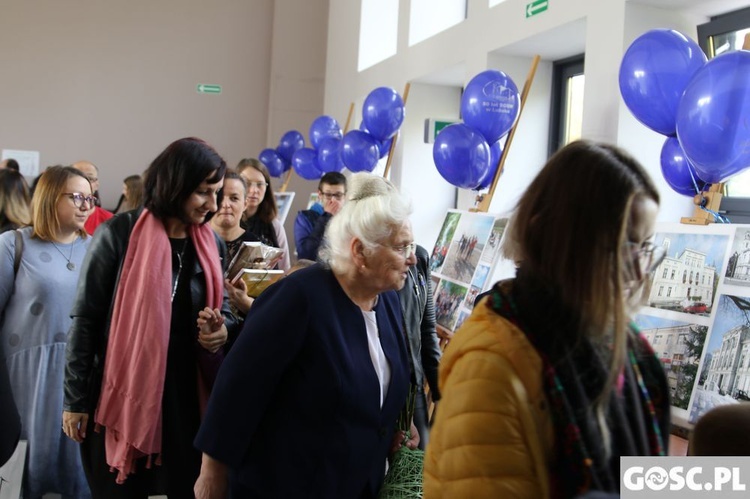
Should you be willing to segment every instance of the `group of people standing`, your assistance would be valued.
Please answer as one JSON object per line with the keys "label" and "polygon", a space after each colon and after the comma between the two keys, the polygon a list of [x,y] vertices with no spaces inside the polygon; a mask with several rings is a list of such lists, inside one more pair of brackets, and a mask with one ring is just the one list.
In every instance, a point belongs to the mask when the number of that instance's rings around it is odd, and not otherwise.
{"label": "group of people standing", "polygon": [[[667,445],[669,405],[665,374],[647,343],[629,324],[656,263],[651,242],[659,195],[641,166],[616,147],[582,141],[568,145],[551,158],[523,196],[509,228],[505,251],[519,266],[516,279],[499,282],[477,305],[440,360],[428,252],[413,242],[410,202],[386,179],[365,173],[320,179],[318,214],[300,213],[294,230],[311,239],[304,255],[318,262],[281,280],[252,301],[241,284],[226,283],[222,269],[241,242],[254,239],[286,250],[280,268],[289,269],[288,245],[279,224],[267,169],[248,159],[234,173],[212,147],[200,139],[186,138],[171,143],[144,172],[144,207],[113,216],[88,237],[84,227],[94,204],[91,178],[72,167],[53,167],[43,173],[33,197],[32,226],[21,229],[23,252],[18,270],[13,269],[17,239],[13,230],[0,235],[0,342],[30,452],[26,496],[36,498],[51,490],[70,497],[139,498],[162,493],[171,498],[323,497],[376,498],[384,477],[388,455],[401,446],[426,448],[424,497],[575,497],[590,490],[617,493],[619,455],[664,455]],[[411,390],[419,394],[409,438],[395,424]],[[431,432],[424,388],[439,405]]]}

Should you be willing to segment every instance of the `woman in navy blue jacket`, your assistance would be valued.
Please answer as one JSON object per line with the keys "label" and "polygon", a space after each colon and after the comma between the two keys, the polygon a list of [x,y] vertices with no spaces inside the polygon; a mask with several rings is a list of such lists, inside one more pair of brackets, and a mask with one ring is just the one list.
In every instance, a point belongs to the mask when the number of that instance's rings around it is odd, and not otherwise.
{"label": "woman in navy blue jacket", "polygon": [[[397,291],[404,285],[410,266],[415,263],[413,236],[408,218],[410,207],[387,180],[365,173],[353,176],[349,200],[328,226],[322,263],[296,272],[268,289],[256,300],[246,319],[244,328],[221,370],[195,443],[204,453],[201,474],[194,489],[198,499],[224,497],[228,485],[230,497],[318,497],[375,498],[381,485],[399,411],[404,405],[409,385],[409,367]],[[418,436],[406,445],[416,447]]]}

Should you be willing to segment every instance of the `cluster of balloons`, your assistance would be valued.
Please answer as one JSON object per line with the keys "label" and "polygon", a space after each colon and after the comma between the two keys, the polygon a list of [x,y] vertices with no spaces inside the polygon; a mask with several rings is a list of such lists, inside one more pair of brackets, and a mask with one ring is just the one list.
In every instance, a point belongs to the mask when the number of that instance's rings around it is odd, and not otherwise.
{"label": "cluster of balloons", "polygon": [[293,130],[285,133],[276,149],[264,149],[259,156],[259,160],[264,163],[272,176],[278,176],[292,168],[299,175],[308,180],[318,179],[325,173],[334,171],[341,172],[345,167],[354,172],[373,170],[381,158],[388,154],[393,140],[404,119],[405,111],[403,100],[394,89],[387,87],[379,87],[372,91],[365,99],[362,116],[363,120],[359,130],[352,130],[344,135],[337,121],[331,116],[321,115],[312,122],[309,131],[310,147],[305,147],[304,137],[300,132]]}
{"label": "cluster of balloons", "polygon": [[494,178],[502,151],[501,138],[509,132],[517,120],[520,110],[520,95],[514,82],[507,74],[496,70],[488,70],[480,73],[470,80],[464,91],[461,101],[461,114],[464,122],[450,125],[440,131],[435,140],[433,151],[433,159],[440,175],[456,187],[480,190],[489,186]]}
{"label": "cluster of balloons", "polygon": [[692,196],[703,190],[707,184],[721,182],[750,166],[750,56],[750,52],[742,50],[724,53],[709,61],[697,43],[677,30],[657,29],[647,32],[636,39],[625,53],[619,70],[619,86],[622,97],[630,111],[642,124],[667,137],[661,152],[661,168],[665,179],[672,189],[683,195]]}

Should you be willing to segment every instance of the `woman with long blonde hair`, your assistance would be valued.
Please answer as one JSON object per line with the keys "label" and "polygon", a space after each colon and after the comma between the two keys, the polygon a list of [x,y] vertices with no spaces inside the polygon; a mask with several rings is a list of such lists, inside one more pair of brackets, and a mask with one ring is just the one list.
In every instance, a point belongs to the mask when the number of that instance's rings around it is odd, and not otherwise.
{"label": "woman with long blonde hair", "polygon": [[650,347],[630,322],[648,285],[648,278],[664,257],[664,249],[651,243],[659,202],[657,190],[642,166],[618,147],[579,140],[561,149],[549,160],[521,198],[506,235],[504,254],[518,263],[516,278],[497,283],[451,340],[440,365],[441,401],[425,459],[425,497],[498,497],[571,498],[590,491],[619,492],[619,457],[630,455],[654,456],[666,454],[669,423],[669,391],[663,369]]}
{"label": "woman with long blonde hair", "polygon": [[0,172],[0,233],[28,225],[31,223],[31,196],[29,187],[23,176],[17,171],[9,169],[2,169]]}

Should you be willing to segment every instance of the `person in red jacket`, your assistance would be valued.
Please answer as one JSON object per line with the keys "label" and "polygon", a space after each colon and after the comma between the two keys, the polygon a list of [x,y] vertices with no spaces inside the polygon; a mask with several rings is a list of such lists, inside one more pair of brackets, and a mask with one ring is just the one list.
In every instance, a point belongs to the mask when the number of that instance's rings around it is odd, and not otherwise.
{"label": "person in red jacket", "polygon": [[113,217],[112,213],[100,207],[101,202],[99,197],[98,188],[99,188],[98,167],[89,161],[82,160],[75,162],[72,166],[82,172],[89,180],[96,200],[92,212],[87,220],[84,228],[88,234],[92,235],[98,226],[103,222]]}

